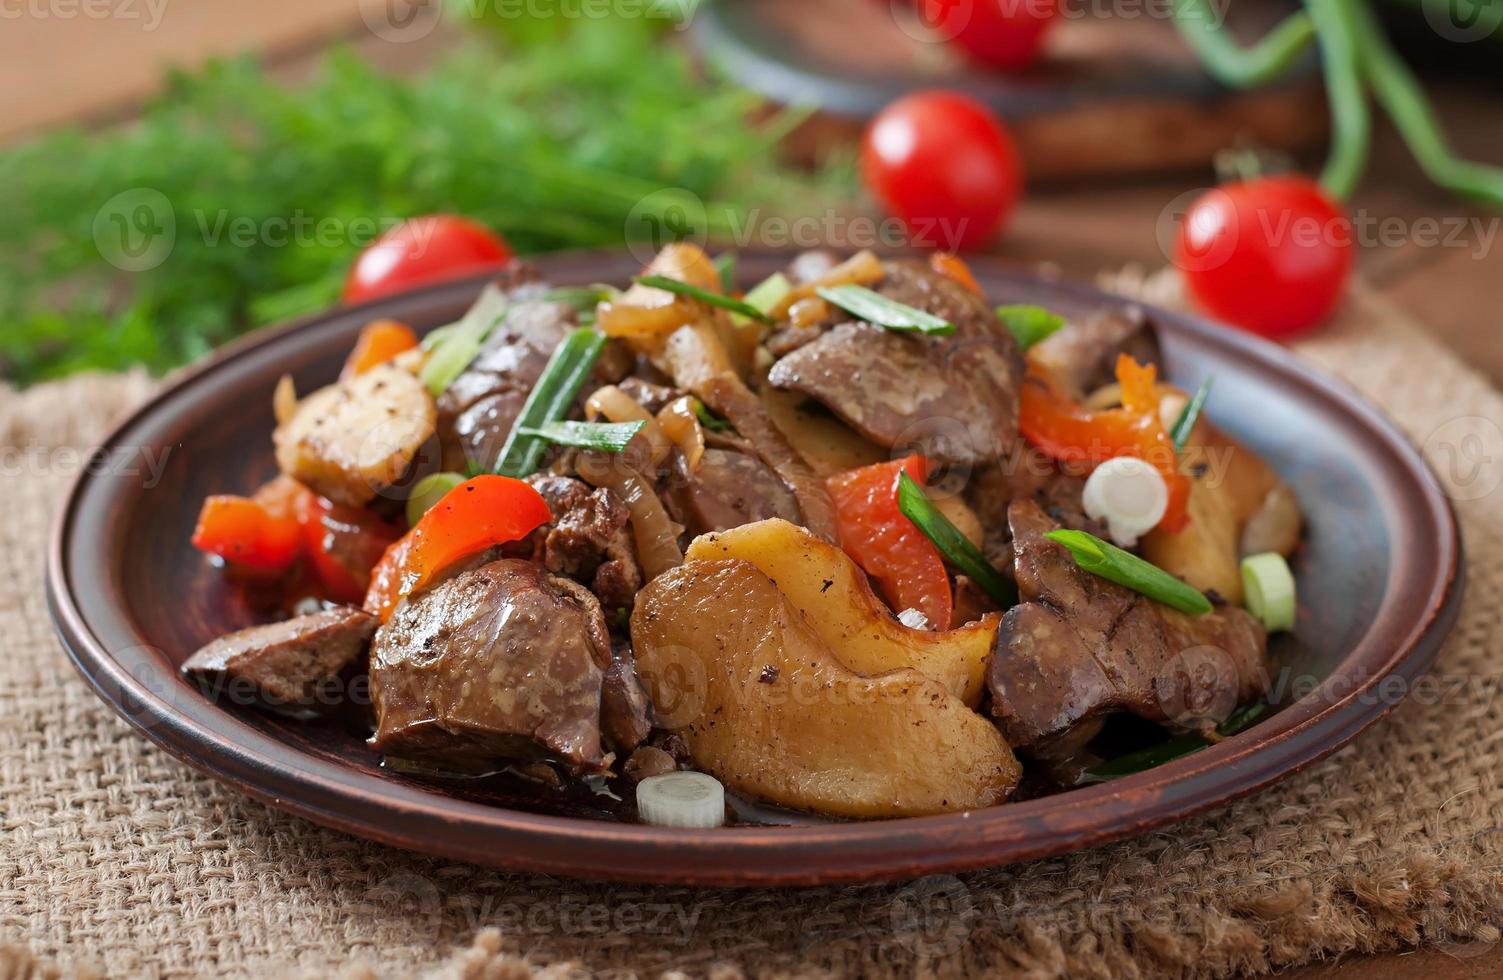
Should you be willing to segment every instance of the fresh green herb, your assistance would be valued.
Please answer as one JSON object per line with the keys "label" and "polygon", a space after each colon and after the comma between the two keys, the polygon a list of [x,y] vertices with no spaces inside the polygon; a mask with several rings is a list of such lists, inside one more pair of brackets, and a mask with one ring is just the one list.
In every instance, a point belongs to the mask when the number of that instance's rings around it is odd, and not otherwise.
{"label": "fresh green herb", "polygon": [[719,274],[722,292],[728,295],[736,291],[738,263],[737,252],[725,252],[716,257],[714,264]]}
{"label": "fresh green herb", "polygon": [[509,304],[505,294],[493,286],[488,286],[461,320],[447,328],[445,334],[434,346],[420,373],[420,379],[435,398],[442,394],[469,365],[479,353],[486,339],[494,328],[507,315]]}
{"label": "fresh green herb", "polygon": [[[1103,781],[1150,769],[1174,759],[1190,755],[1212,744],[1200,735],[1185,734],[1170,738],[1165,741],[1102,763],[1088,770],[1087,775],[1091,781]],[[1265,713],[1268,706],[1266,702],[1260,701],[1236,710],[1216,730],[1223,737],[1235,734],[1245,729]]]}
{"label": "fresh green herb", "polygon": [[1004,610],[1018,604],[1018,594],[1015,586],[999,573],[980,551],[932,502],[917,482],[904,471],[899,477],[898,490],[899,510],[934,544],[941,554],[979,586]]}
{"label": "fresh green herb", "polygon": [[766,315],[745,301],[708,291],[682,281],[659,275],[637,276],[633,281],[641,285],[666,291],[727,310],[745,317],[766,322]]}
{"label": "fresh green herb", "polygon": [[622,452],[634,437],[646,424],[646,419],[632,422],[608,423],[569,421],[556,421],[537,427],[526,427],[519,430],[525,435],[534,436],[555,444],[577,448],[614,453]]}
{"label": "fresh green herb", "polygon": [[1244,586],[1245,604],[1249,612],[1260,620],[1269,632],[1286,631],[1294,628],[1297,614],[1296,583],[1291,569],[1283,556],[1274,551],[1246,557],[1241,563],[1241,575]]}
{"label": "fresh green herb", "polygon": [[1202,615],[1212,611],[1212,605],[1203,593],[1154,565],[1089,533],[1076,530],[1057,530],[1046,533],[1047,538],[1065,547],[1082,569],[1126,587],[1183,612],[1194,615]]}
{"label": "fresh green herb", "polygon": [[817,288],[818,295],[833,304],[875,325],[898,331],[913,331],[934,335],[949,335],[956,331],[955,325],[937,316],[885,297],[865,287],[851,284]]}
{"label": "fresh green herb", "polygon": [[578,396],[605,345],[605,337],[596,330],[576,329],[557,347],[525,403],[502,449],[494,472],[515,478],[525,477],[535,472],[541,463],[547,441],[526,432],[563,419]]}
{"label": "fresh green herb", "polygon": [[432,351],[452,335],[459,323],[451,323],[433,329],[421,339],[420,346],[423,351]]}
{"label": "fresh green herb", "polygon": [[549,290],[542,297],[544,301],[563,303],[572,307],[580,314],[592,313],[600,303],[612,301],[619,296],[620,291],[609,284],[593,284],[588,286],[572,287],[560,287]]}
{"label": "fresh green herb", "polygon": [[[745,294],[744,301],[762,313],[764,317],[786,297],[793,287],[783,272],[775,272]],[[751,318],[733,313],[733,319],[738,325],[751,322]]]}
{"label": "fresh green herb", "polygon": [[593,327],[596,322],[596,310],[601,303],[612,301],[620,295],[620,291],[614,287],[607,284],[596,284],[586,287],[563,287],[554,289],[544,294],[543,299],[567,304],[575,308],[577,325],[584,327]]}
{"label": "fresh green herb", "polygon": [[425,513],[438,503],[452,490],[466,481],[466,476],[457,473],[441,472],[432,474],[420,480],[414,487],[406,504],[406,516],[409,526],[415,526]]}
{"label": "fresh green herb", "polygon": [[324,308],[337,300],[350,262],[363,247],[401,218],[440,211],[468,215],[501,232],[519,253],[622,244],[622,235],[646,243],[735,233],[753,206],[799,214],[819,201],[851,199],[855,172],[845,159],[812,173],[778,162],[777,141],[803,110],[787,110],[764,124],[743,125],[759,105],[756,95],[694,69],[682,48],[620,16],[608,22],[572,19],[567,37],[498,51],[490,37],[465,39],[418,76],[382,72],[346,49],[331,53],[315,76],[294,86],[263,76],[249,57],[173,76],[166,92],[128,126],[51,134],[0,152],[0,379],[24,384],[83,370],[117,370],[139,364],[159,373],[201,356],[251,327]]}
{"label": "fresh green herb", "polygon": [[1057,332],[1067,323],[1063,317],[1037,305],[1018,304],[998,306],[995,311],[997,317],[1012,334],[1021,349],[1025,351]]}
{"label": "fresh green herb", "polygon": [[1184,407],[1171,428],[1170,435],[1176,452],[1182,452],[1184,447],[1203,411],[1213,382],[1213,377],[1207,377],[1198,388],[1195,394]]}
{"label": "fresh green herb", "polygon": [[702,401],[695,399],[693,403],[696,416],[703,427],[711,431],[725,431],[734,429],[732,423],[725,419],[715,415],[706,407]]}

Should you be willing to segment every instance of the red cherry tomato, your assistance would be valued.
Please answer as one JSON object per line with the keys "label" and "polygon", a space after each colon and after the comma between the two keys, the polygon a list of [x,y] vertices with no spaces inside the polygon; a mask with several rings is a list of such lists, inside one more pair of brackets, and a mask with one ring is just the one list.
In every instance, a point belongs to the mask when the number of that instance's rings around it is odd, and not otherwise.
{"label": "red cherry tomato", "polygon": [[483,271],[505,263],[513,258],[514,252],[503,239],[476,222],[453,215],[431,215],[411,219],[398,224],[365,249],[357,258],[348,275],[343,294],[344,301],[353,303]]}
{"label": "red cherry tomato", "polygon": [[958,93],[937,90],[911,94],[889,105],[875,118],[866,133],[861,152],[864,182],[875,197],[907,226],[914,246],[951,250],[980,247],[992,240],[1007,222],[1020,194],[1023,174],[1013,142],[1000,120],[980,102]]}
{"label": "red cherry tomato", "polygon": [[1024,68],[1035,60],[1047,31],[1059,12],[1058,0],[923,0],[920,10],[924,22],[942,36],[949,39],[973,61],[981,65],[1005,71],[1014,71]]}
{"label": "red cherry tomato", "polygon": [[1342,297],[1354,259],[1353,226],[1343,210],[1314,180],[1293,175],[1256,178],[1211,189],[1193,202],[1180,225],[1175,258],[1192,296],[1208,313],[1237,326],[1273,339],[1288,337],[1314,326],[1327,316]]}

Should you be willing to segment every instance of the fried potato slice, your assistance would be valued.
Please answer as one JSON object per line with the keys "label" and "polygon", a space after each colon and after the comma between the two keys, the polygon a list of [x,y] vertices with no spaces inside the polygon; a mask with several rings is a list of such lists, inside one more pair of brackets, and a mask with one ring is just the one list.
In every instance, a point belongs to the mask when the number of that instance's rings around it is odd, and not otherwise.
{"label": "fried potato slice", "polygon": [[1202,418],[1185,445],[1184,468],[1191,478],[1189,504],[1190,524],[1177,534],[1154,530],[1142,540],[1143,557],[1203,591],[1215,591],[1235,606],[1244,600],[1239,560],[1245,555],[1272,550],[1288,556],[1299,543],[1302,517],[1293,492],[1264,460]]}
{"label": "fried potato slice", "polygon": [[944,686],[910,669],[864,678],[840,664],[820,635],[765,574],[745,560],[694,560],[655,579],[639,596],[630,624],[637,668],[654,702],[658,725],[682,735],[696,764],[736,791],[780,805],[846,817],[894,817],[966,810],[1001,803],[1017,784],[1021,768],[997,728],[951,695]]}
{"label": "fried potato slice", "polygon": [[699,536],[685,554],[690,559],[734,558],[748,561],[765,574],[804,617],[838,661],[848,669],[869,677],[908,667],[939,683],[970,707],[978,707],[985,687],[986,662],[995,638],[999,616],[993,613],[968,626],[944,632],[911,629],[897,620],[873,592],[860,568],[839,548],[786,521],[774,518],[718,533]]}
{"label": "fried potato slice", "polygon": [[426,441],[434,434],[437,417],[435,403],[420,380],[408,371],[382,364],[344,382],[320,389],[298,403],[294,412],[274,433],[275,454],[281,471],[337,504],[361,506],[402,477]]}

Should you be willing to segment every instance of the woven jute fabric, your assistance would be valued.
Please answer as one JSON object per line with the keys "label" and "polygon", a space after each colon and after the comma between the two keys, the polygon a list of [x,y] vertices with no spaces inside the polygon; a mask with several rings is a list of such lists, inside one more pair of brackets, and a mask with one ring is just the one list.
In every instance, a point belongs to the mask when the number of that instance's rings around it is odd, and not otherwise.
{"label": "woven jute fabric", "polygon": [[984,872],[865,887],[747,891],[598,885],[491,870],[403,853],[326,830],[252,802],[177,763],[117,719],[74,674],[51,631],[42,590],[44,536],[79,454],[150,388],[142,377],[90,377],[0,397],[0,831],[0,978],[54,976],[524,977],[534,975],[992,975],[1043,978],[1222,977],[1352,951],[1441,942],[1462,956],[1496,944],[1503,921],[1503,786],[1503,704],[1496,695],[1503,668],[1503,490],[1499,490],[1503,396],[1379,301],[1358,293],[1335,324],[1294,352],[1349,382],[1379,404],[1434,458],[1457,501],[1471,562],[1469,591],[1459,625],[1436,667],[1440,697],[1412,698],[1346,749],[1265,791],[1167,829],[1071,856]]}

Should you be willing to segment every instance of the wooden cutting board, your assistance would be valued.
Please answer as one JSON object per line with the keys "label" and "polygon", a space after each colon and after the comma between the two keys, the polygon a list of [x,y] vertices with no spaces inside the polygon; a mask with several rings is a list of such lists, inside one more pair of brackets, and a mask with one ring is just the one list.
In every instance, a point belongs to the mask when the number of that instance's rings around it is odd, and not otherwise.
{"label": "wooden cutting board", "polygon": [[[849,141],[876,110],[907,91],[932,87],[958,88],[985,100],[1009,121],[1031,178],[1073,179],[1204,166],[1218,150],[1244,139],[1271,148],[1299,150],[1319,143],[1327,133],[1327,116],[1315,58],[1306,58],[1287,81],[1251,93],[1227,90],[1204,73],[1170,21],[1149,14],[1166,6],[1153,0],[1119,0],[1112,4],[1066,0],[1041,62],[1021,75],[1005,75],[972,68],[924,27],[905,0],[724,0],[702,5],[692,25],[693,42],[705,60],[778,104],[813,104],[822,112],[799,136],[798,150],[813,154],[833,141]],[[1235,36],[1253,40],[1292,8],[1283,0],[1237,0],[1227,14]]]}

